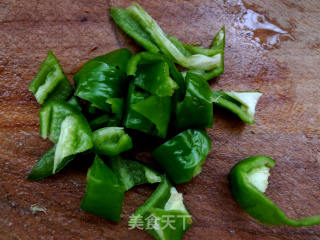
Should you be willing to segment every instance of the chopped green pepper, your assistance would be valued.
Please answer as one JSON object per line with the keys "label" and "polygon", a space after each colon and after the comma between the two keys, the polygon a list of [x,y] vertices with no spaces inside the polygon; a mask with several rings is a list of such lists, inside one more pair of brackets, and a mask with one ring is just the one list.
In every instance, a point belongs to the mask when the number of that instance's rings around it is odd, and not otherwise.
{"label": "chopped green pepper", "polygon": [[95,118],[89,122],[89,124],[92,130],[95,130],[103,127],[108,126],[108,123],[110,119],[110,116],[107,114],[105,114],[100,116],[96,118]]}
{"label": "chopped green pepper", "polygon": [[[52,175],[53,173],[54,158],[56,149],[56,145],[55,145],[49,149],[37,162],[28,176],[27,179],[31,181],[39,180],[47,177]],[[67,159],[69,160],[64,162],[66,163],[70,161],[74,158],[74,156],[71,156]],[[66,165],[61,165],[59,170],[58,168],[56,171],[57,172],[65,166]]]}
{"label": "chopped green pepper", "polygon": [[212,127],[213,121],[212,95],[210,87],[206,81],[200,76],[192,73],[187,73],[186,78],[186,93],[184,97],[183,101],[177,103],[175,115],[175,125],[177,129],[198,128],[208,128]]}
{"label": "chopped green pepper", "polygon": [[70,105],[74,108],[81,112],[82,110],[82,109],[79,99],[75,96],[73,96],[67,101],[69,105]]}
{"label": "chopped green pepper", "polygon": [[208,49],[200,47],[192,46],[193,45],[184,44],[185,48],[189,50],[192,54],[202,54],[208,56],[212,56],[220,53],[221,55],[221,60],[218,66],[212,70],[207,71],[201,70],[190,70],[190,72],[201,75],[206,81],[210,80],[224,73],[224,57],[225,37],[225,27],[223,26],[217,34],[213,40],[211,47]]}
{"label": "chopped green pepper", "polygon": [[[129,221],[129,226],[132,228],[138,227],[136,228],[144,229],[156,239],[161,240],[180,240],[184,234],[193,223],[192,218],[188,211],[183,203],[183,199],[182,194],[178,193],[176,189],[171,185],[169,181],[165,178],[160,184],[151,197],[147,200],[145,204],[138,209],[131,217]],[[140,224],[142,220],[142,225]],[[168,226],[168,222],[170,223]]]}
{"label": "chopped green pepper", "polygon": [[40,111],[40,132],[42,137],[45,138],[49,137],[56,145],[55,153],[53,163],[52,174],[54,174],[60,170],[71,160],[73,155],[86,151],[92,148],[93,145],[92,140],[92,133],[89,125],[86,120],[79,111],[78,111],[66,102],[53,100],[46,103]]}
{"label": "chopped green pepper", "polygon": [[161,182],[162,178],[162,176],[154,170],[139,162],[127,159],[123,159],[123,158],[119,156],[112,157],[109,162],[112,170],[118,177],[118,178],[122,183],[125,188],[126,191],[137,185],[143,184],[146,183],[156,183]]}
{"label": "chopped green pepper", "polygon": [[159,48],[157,46],[150,37],[147,32],[146,33],[142,27],[134,20],[128,11],[128,10],[120,8],[111,8],[110,10],[110,14],[113,19],[118,26],[126,33],[147,50],[151,52],[159,52]]}
{"label": "chopped green pepper", "polygon": [[250,124],[254,124],[254,120],[255,108],[258,101],[262,94],[263,93],[255,92],[228,92],[218,91],[214,91],[212,92],[213,98],[213,103],[217,105],[225,108],[233,112],[234,113],[243,121]]}
{"label": "chopped green pepper", "polygon": [[119,49],[105,55],[94,58],[87,62],[74,77],[75,82],[77,87],[75,95],[92,103],[96,107],[103,110],[108,111],[110,110],[108,105],[106,101],[110,98],[116,98],[123,97],[125,88],[126,78],[125,70],[128,61],[131,56],[131,52],[127,49]]}
{"label": "chopped green pepper", "polygon": [[47,57],[45,61],[41,63],[38,74],[29,85],[29,90],[34,93],[35,97],[39,104],[43,104],[49,100],[66,100],[72,93],[73,89],[68,79],[64,73],[62,68],[54,55],[52,51],[48,51]]}
{"label": "chopped green pepper", "polygon": [[202,170],[202,166],[207,156],[210,151],[211,145],[211,140],[203,131],[197,130],[188,129],[172,138],[155,149],[152,153],[152,155],[155,159],[167,173],[174,183],[178,184],[190,181],[194,177],[199,174]]}
{"label": "chopped green pepper", "polygon": [[201,54],[197,54],[191,55],[177,39],[173,38],[169,38],[162,30],[155,20],[154,20],[139,4],[135,3],[127,8],[127,9],[132,17],[141,27],[144,31],[149,33],[149,35],[154,42],[163,53],[169,57],[173,59],[182,66],[190,69],[211,70],[219,66],[221,62],[222,53],[219,53],[213,56],[208,56]]}
{"label": "chopped green pepper", "polygon": [[81,208],[86,211],[90,212],[97,215],[115,222],[119,222],[122,209],[122,204],[124,196],[125,190],[118,178],[106,164],[96,155],[96,156],[92,165],[89,169],[87,175],[87,183],[86,192],[84,197],[81,203]]}
{"label": "chopped green pepper", "polygon": [[155,95],[151,95],[144,91],[139,90],[134,83],[130,83],[127,100],[126,112],[124,120],[124,127],[135,129],[146,133],[164,138],[166,136],[171,113],[171,97],[160,97]]}
{"label": "chopped green pepper", "polygon": [[96,153],[103,154],[109,156],[113,156],[117,155],[122,152],[126,151],[132,148],[132,142],[131,137],[127,134],[125,132],[123,128],[121,127],[104,127],[106,128],[101,128],[93,132],[93,133],[92,137],[94,146],[94,150]]}
{"label": "chopped green pepper", "polygon": [[275,166],[275,161],[269,157],[263,156],[254,156],[241,161],[238,163],[231,169],[229,177],[231,185],[231,190],[234,197],[240,205],[247,213],[260,222],[267,225],[285,225],[299,227],[320,224],[320,215],[296,220],[288,218],[285,214],[276,204],[263,194],[267,188],[270,167],[271,168]]}

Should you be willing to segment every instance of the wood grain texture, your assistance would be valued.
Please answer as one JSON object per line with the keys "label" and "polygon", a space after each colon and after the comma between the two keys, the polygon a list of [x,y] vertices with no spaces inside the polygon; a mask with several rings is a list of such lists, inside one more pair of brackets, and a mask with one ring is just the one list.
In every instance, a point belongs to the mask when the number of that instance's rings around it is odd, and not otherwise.
{"label": "wood grain texture", "polygon": [[[206,46],[224,23],[226,27],[225,74],[212,82],[212,89],[262,91],[263,95],[257,107],[256,124],[252,126],[245,125],[232,115],[220,109],[215,109],[215,125],[207,131],[213,141],[213,146],[202,173],[191,182],[177,187],[184,195],[185,203],[196,221],[183,239],[249,239],[269,240],[273,239],[308,240],[320,239],[320,227],[299,228],[279,227],[267,227],[259,224],[245,214],[231,197],[227,177],[230,168],[238,161],[252,155],[262,154],[271,156],[278,161],[272,172],[267,195],[282,207],[292,218],[320,214],[320,76],[319,68],[320,62],[320,1],[314,0],[299,1],[289,0],[251,1],[194,0],[160,1],[144,0],[139,2],[159,23],[165,31],[189,43],[200,41]],[[24,179],[36,161],[52,144],[40,138],[38,116],[39,106],[28,89],[28,85],[36,73],[40,62],[44,59],[48,49],[53,50],[70,79],[83,61],[121,47],[127,47],[135,51],[139,49],[132,40],[126,37],[110,19],[106,9],[111,6],[127,6],[131,1],[79,0],[1,0],[0,5],[0,170],[0,239],[152,239],[146,232],[127,229],[127,219],[150,195],[154,188],[147,186],[137,187],[126,193],[122,220],[118,225],[80,210],[79,205],[84,194],[86,172],[91,160],[87,159],[72,164],[55,176],[39,182],[29,182]],[[266,16],[267,20],[290,33],[280,37],[281,43],[270,47],[262,45],[270,32],[247,30],[242,23],[246,9],[251,9]],[[37,203],[47,209],[47,214],[39,212],[32,215],[30,206]],[[137,154],[139,159],[146,160],[151,156],[144,152]]]}

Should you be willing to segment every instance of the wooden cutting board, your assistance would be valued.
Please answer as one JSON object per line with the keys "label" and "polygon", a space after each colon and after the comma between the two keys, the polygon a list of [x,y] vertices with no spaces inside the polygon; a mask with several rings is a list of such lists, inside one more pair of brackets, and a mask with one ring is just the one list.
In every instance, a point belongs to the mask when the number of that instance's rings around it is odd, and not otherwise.
{"label": "wooden cutting board", "polygon": [[[211,82],[213,89],[251,91],[262,91],[263,95],[257,107],[256,124],[251,126],[242,123],[233,115],[220,109],[215,109],[215,122],[213,128],[207,131],[213,142],[212,149],[201,174],[189,183],[177,186],[178,190],[184,194],[185,203],[193,216],[194,224],[183,239],[296,239],[320,240],[320,227],[296,228],[263,226],[252,219],[236,204],[230,193],[227,176],[230,169],[237,162],[249,156],[261,154],[267,155],[277,160],[277,166],[272,171],[267,195],[278,204],[291,218],[320,214],[320,70],[320,1],[314,0],[299,1],[289,0],[225,1],[199,0],[155,1],[137,1],[156,19],[166,32],[175,35],[186,43],[200,42],[205,46],[209,45],[212,38],[222,25],[226,25],[225,74]],[[38,112],[40,108],[33,96],[28,90],[28,85],[35,75],[39,65],[49,49],[53,50],[70,79],[79,68],[80,64],[91,58],[121,47],[127,47],[135,51],[140,48],[110,21],[107,9],[111,6],[128,6],[131,1],[79,0],[0,0],[0,170],[0,239],[152,239],[144,231],[128,230],[127,223],[129,217],[150,195],[155,188],[150,186],[137,187],[126,193],[122,220],[118,225],[80,210],[79,206],[85,190],[85,175],[91,159],[75,162],[57,175],[38,182],[29,182],[24,179],[37,160],[52,144],[39,136]],[[46,208],[46,212],[32,213],[29,207],[34,204]],[[149,153],[137,153],[138,158],[144,160],[150,158]]]}

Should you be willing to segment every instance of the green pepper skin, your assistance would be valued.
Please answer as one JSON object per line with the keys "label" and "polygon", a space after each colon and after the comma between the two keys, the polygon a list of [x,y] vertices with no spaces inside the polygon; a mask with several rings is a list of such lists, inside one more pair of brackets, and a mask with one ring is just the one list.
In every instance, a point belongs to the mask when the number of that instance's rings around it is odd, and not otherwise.
{"label": "green pepper skin", "polygon": [[112,157],[109,161],[110,166],[113,171],[118,177],[118,178],[122,183],[125,188],[126,191],[137,185],[139,185],[147,183],[157,183],[162,181],[162,177],[159,173],[143,164],[139,162],[127,159],[125,159],[119,156],[114,156],[116,157]]}
{"label": "green pepper skin", "polygon": [[151,95],[145,91],[141,91],[137,89],[133,82],[131,82],[129,86],[128,94],[127,99],[125,115],[124,117],[123,124],[126,128],[136,129],[143,132],[148,133],[152,131],[153,124],[145,117],[139,113],[135,111],[132,107],[133,106],[137,103],[146,99]]}
{"label": "green pepper skin", "polygon": [[75,96],[73,96],[67,101],[69,105],[70,105],[74,108],[80,112],[82,111],[82,109],[79,99]]}
{"label": "green pepper skin", "polygon": [[254,156],[243,160],[236,164],[231,170],[229,176],[231,187],[231,191],[234,197],[239,204],[247,213],[260,222],[267,225],[285,225],[297,227],[310,226],[320,224],[320,216],[315,216],[307,218],[296,220],[288,218],[282,210],[272,201],[267,197],[256,187],[249,181],[249,174],[254,170],[258,170],[262,167],[266,167],[269,169],[275,166],[275,161],[267,156]]}
{"label": "green pepper skin", "polygon": [[48,51],[48,55],[44,62],[41,63],[38,73],[29,86],[29,90],[34,93],[35,97],[39,104],[43,104],[49,100],[66,100],[70,96],[73,91],[73,89],[68,79],[64,73],[62,68],[59,63],[52,51]]}
{"label": "green pepper skin", "polygon": [[171,114],[171,97],[160,97],[155,95],[151,95],[144,91],[138,90],[134,83],[130,83],[127,100],[126,112],[123,123],[125,127],[137,130],[151,135],[158,136],[163,138],[167,135],[168,126]]}
{"label": "green pepper skin", "polygon": [[159,48],[157,46],[150,37],[147,32],[143,30],[139,24],[132,17],[128,11],[128,10],[120,8],[111,8],[110,10],[110,14],[113,19],[118,26],[127,34],[131,37],[139,44],[147,50],[154,53],[159,52]]}
{"label": "green pepper skin", "polygon": [[[258,92],[230,92],[216,91],[212,91],[212,100],[213,104],[217,105],[226,109],[227,109],[237,115],[242,121],[252,125],[253,123],[254,125],[254,120],[255,108],[258,101],[262,94]],[[245,95],[245,98],[240,99],[242,95]]]}
{"label": "green pepper skin", "polygon": [[172,138],[155,149],[152,153],[153,158],[158,162],[172,180],[174,183],[178,184],[188,182],[202,171],[202,166],[206,158],[210,151],[211,145],[211,141],[209,137],[202,131],[198,130],[189,129]]}
{"label": "green pepper skin", "polygon": [[[183,203],[182,195],[178,193],[168,180],[169,179],[165,178],[163,180],[152,195],[131,217],[129,221],[129,226],[134,227],[137,225],[137,220],[141,218],[144,223],[143,228],[157,240],[180,240],[184,234],[193,223],[192,218]],[[151,226],[148,223],[150,217],[154,217],[158,219],[157,223],[164,229],[158,231],[155,225]],[[168,227],[164,228],[165,218],[167,216],[172,216],[171,220],[175,220],[172,224],[175,229]]]}
{"label": "green pepper skin", "polygon": [[122,209],[122,204],[124,196],[125,191],[118,178],[106,164],[97,156],[96,156],[92,165],[89,169],[87,175],[87,183],[86,192],[84,197],[81,203],[81,209],[94,214],[115,222],[119,222]]}
{"label": "green pepper skin", "polygon": [[177,103],[175,115],[175,127],[179,130],[190,128],[211,128],[213,123],[212,93],[210,87],[206,81],[200,76],[192,73],[187,73],[186,80],[187,87],[186,88],[186,93],[183,101]]}
{"label": "green pepper skin", "polygon": [[106,101],[110,98],[119,98],[123,97],[124,93],[125,86],[126,80],[126,76],[125,71],[127,62],[131,56],[131,52],[127,49],[119,49],[105,55],[97,57],[87,62],[74,77],[75,82],[77,87],[75,95],[92,103],[96,107],[102,110],[109,111],[109,107]]}
{"label": "green pepper skin", "polygon": [[47,138],[49,136],[50,140],[56,143],[56,147],[52,170],[52,174],[56,173],[60,170],[73,158],[72,156],[79,153],[87,151],[93,147],[92,134],[89,124],[81,113],[65,101],[59,101],[53,100],[46,103],[40,111],[40,133],[43,138]]}
{"label": "green pepper skin", "polygon": [[192,54],[202,54],[208,56],[213,56],[217,54],[221,54],[221,60],[219,65],[215,68],[209,71],[197,70],[190,70],[192,73],[201,75],[201,77],[202,77],[207,81],[219,76],[224,73],[224,59],[225,37],[225,26],[223,26],[216,35],[213,40],[210,49],[190,45],[188,44],[184,44],[184,47],[189,50]]}
{"label": "green pepper skin", "polygon": [[96,153],[105,155],[109,156],[113,156],[117,155],[122,152],[126,151],[132,148],[132,141],[130,136],[129,135],[125,133],[124,129],[121,127],[104,127],[106,128],[101,128],[93,132],[93,133],[92,137],[94,146],[94,150]]}
{"label": "green pepper skin", "polygon": [[52,101],[47,102],[39,112],[40,122],[40,134],[43,138],[47,138],[49,135],[49,139],[56,144],[58,142],[61,130],[61,125],[64,119],[68,116],[72,116],[76,118],[79,123],[85,131],[85,132],[90,133],[91,131],[90,127],[88,124],[86,119],[80,112],[67,102],[63,101],[52,100]]}
{"label": "green pepper skin", "polygon": [[[35,181],[43,179],[52,175],[53,175],[54,157],[55,157],[56,145],[55,145],[49,149],[37,162],[36,164],[31,171],[27,178],[27,180],[31,181]],[[63,163],[58,166],[60,167],[56,170],[56,174],[58,172],[62,169],[71,161],[76,157],[72,155],[64,159]]]}
{"label": "green pepper skin", "polygon": [[171,98],[169,97],[161,97],[153,95],[144,100],[137,103],[132,106],[132,109],[147,119],[152,123],[153,123],[156,128],[152,131],[146,133],[153,135],[158,136],[162,138],[166,138],[169,123],[171,114]]}

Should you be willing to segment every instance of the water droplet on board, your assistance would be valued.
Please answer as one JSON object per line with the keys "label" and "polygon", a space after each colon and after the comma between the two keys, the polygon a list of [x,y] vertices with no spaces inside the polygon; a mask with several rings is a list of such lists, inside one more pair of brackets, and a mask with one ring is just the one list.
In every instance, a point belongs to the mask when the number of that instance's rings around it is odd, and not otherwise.
{"label": "water droplet on board", "polygon": [[235,24],[235,27],[241,29],[244,33],[246,37],[250,39],[255,46],[260,47],[264,49],[270,49],[275,48],[280,46],[281,40],[287,39],[294,40],[291,34],[287,31],[281,28],[275,24],[269,21],[264,15],[246,7],[242,1],[236,1],[241,10],[240,12],[240,16],[238,20]]}

